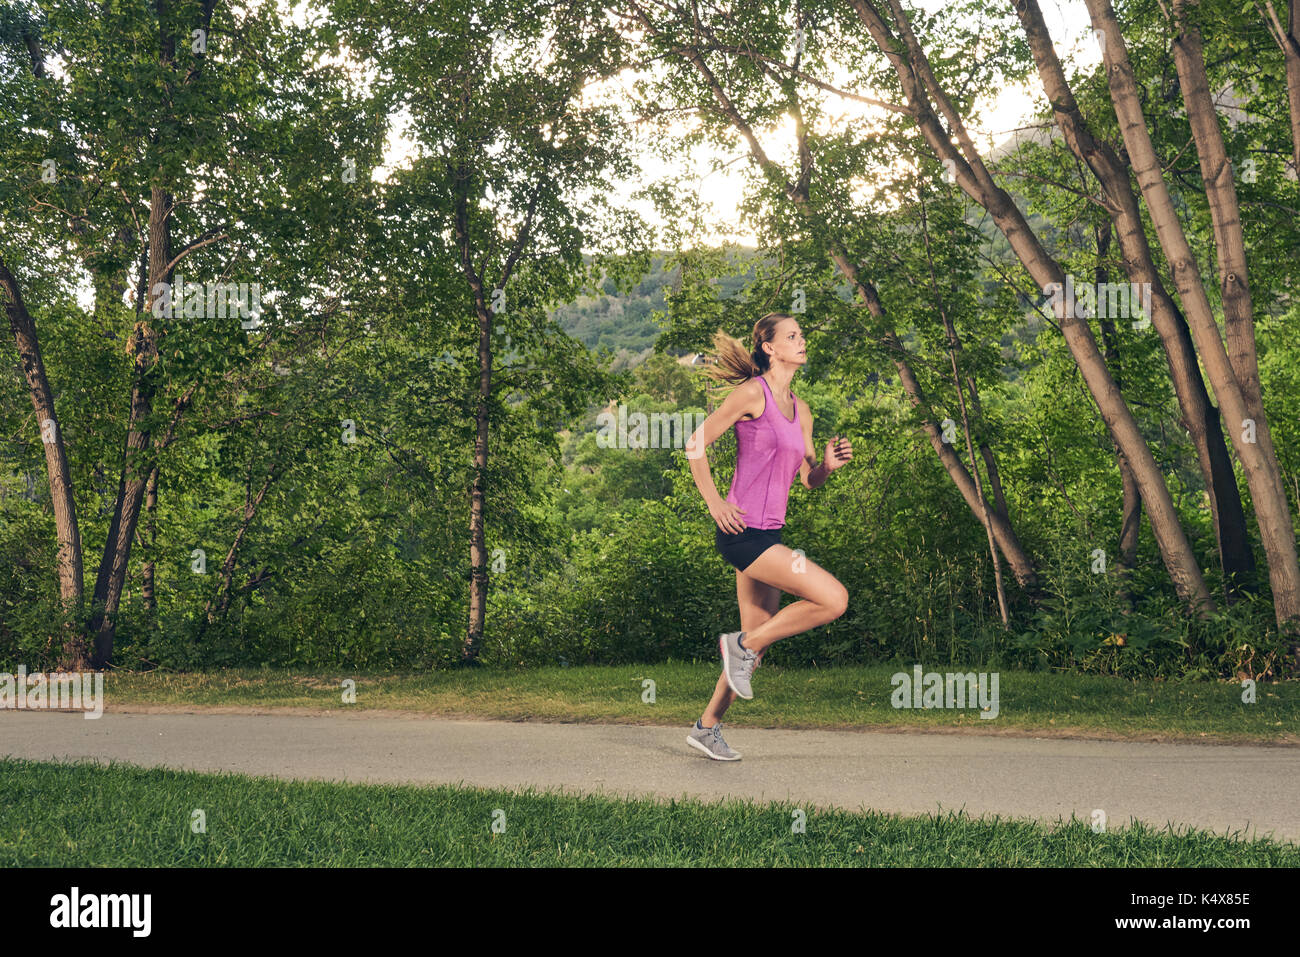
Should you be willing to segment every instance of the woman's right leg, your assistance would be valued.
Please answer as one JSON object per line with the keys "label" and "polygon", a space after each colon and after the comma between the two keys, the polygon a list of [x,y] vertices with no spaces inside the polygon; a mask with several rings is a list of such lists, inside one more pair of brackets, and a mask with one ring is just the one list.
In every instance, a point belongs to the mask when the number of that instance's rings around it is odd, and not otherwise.
{"label": "woman's right leg", "polygon": [[798,559],[786,545],[772,545],[744,570],[744,574],[782,591],[799,596],[802,600],[787,605],[752,631],[746,629],[743,640],[746,649],[759,653],[780,639],[801,633],[839,618],[847,610],[848,592],[833,575],[806,558]]}
{"label": "woman's right leg", "polygon": [[[750,577],[744,572],[736,570],[738,608],[742,630],[756,628],[776,614],[779,608],[781,594],[779,590]],[[703,727],[711,727],[720,720],[737,696],[731,690],[725,674],[719,676],[712,698],[700,719]]]}

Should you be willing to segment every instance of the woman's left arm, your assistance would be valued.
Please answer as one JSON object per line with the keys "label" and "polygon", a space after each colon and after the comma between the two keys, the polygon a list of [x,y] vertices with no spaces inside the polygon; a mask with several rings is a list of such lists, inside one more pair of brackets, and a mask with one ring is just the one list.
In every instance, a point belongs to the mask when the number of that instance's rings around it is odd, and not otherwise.
{"label": "woman's left arm", "polygon": [[835,437],[827,446],[820,462],[817,461],[812,439],[812,418],[809,408],[803,400],[796,397],[798,403],[805,444],[805,454],[799,473],[802,484],[809,489],[815,489],[824,484],[830,473],[848,463],[852,457],[851,444],[847,438]]}

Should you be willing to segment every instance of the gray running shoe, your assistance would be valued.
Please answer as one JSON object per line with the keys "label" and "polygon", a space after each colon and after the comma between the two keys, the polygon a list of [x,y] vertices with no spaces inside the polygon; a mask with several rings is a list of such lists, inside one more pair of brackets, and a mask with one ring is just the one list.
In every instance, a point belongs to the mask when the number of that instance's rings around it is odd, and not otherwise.
{"label": "gray running shoe", "polygon": [[694,725],[691,732],[685,740],[693,747],[703,752],[712,759],[727,761],[741,759],[741,754],[730,748],[723,739],[721,735],[721,721],[710,728],[702,728]]}
{"label": "gray running shoe", "polygon": [[723,672],[727,679],[729,687],[741,698],[748,700],[753,698],[750,680],[757,663],[757,655],[741,646],[739,641],[744,632],[722,634],[720,638],[720,648],[723,660]]}

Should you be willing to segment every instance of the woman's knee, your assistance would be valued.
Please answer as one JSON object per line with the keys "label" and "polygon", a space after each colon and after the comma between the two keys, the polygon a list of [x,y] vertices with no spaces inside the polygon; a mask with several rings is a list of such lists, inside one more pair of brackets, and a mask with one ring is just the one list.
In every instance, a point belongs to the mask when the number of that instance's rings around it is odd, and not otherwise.
{"label": "woman's knee", "polygon": [[835,581],[833,586],[828,590],[823,603],[829,621],[840,617],[846,612],[849,598],[847,590],[841,583]]}

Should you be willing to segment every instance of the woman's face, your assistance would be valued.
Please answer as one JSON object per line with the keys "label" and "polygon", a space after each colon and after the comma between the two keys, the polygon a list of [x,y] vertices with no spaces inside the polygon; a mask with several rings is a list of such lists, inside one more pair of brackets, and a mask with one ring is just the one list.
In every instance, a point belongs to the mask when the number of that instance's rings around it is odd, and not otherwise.
{"label": "woman's face", "polygon": [[806,343],[797,321],[792,318],[786,318],[779,322],[770,341],[764,344],[765,350],[769,352],[773,362],[782,361],[797,366],[802,366],[806,361]]}

